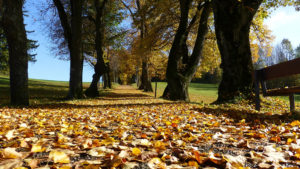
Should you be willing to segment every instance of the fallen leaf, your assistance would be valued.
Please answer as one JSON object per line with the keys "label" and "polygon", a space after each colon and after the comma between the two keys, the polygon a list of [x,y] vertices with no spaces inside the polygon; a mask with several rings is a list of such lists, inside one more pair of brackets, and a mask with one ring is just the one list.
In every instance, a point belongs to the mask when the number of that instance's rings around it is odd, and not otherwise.
{"label": "fallen leaf", "polygon": [[5,148],[5,149],[1,151],[2,157],[8,159],[12,159],[21,158],[22,156],[22,154],[18,152],[17,153],[15,148],[6,147],[8,148]]}
{"label": "fallen leaf", "polygon": [[61,151],[53,150],[52,150],[49,155],[49,159],[53,160],[55,164],[56,163],[70,163],[70,159],[69,156],[65,153]]}
{"label": "fallen leaf", "polygon": [[136,156],[139,156],[141,154],[141,150],[140,149],[135,147],[136,148],[132,148],[132,154]]}
{"label": "fallen leaf", "polygon": [[14,134],[15,130],[11,130],[7,132],[5,136],[8,140],[10,140],[16,136]]}

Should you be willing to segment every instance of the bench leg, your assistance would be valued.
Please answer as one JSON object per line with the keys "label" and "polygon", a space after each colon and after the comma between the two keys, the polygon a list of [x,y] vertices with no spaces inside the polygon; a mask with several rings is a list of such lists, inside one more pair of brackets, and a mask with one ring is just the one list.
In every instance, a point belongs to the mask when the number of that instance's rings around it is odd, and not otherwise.
{"label": "bench leg", "polygon": [[295,94],[291,94],[289,96],[290,106],[290,110],[292,113],[295,109],[294,95]]}
{"label": "bench leg", "polygon": [[255,80],[255,105],[256,103],[255,108],[256,110],[260,111],[260,104],[259,91],[260,93],[259,86],[259,81],[257,80]]}

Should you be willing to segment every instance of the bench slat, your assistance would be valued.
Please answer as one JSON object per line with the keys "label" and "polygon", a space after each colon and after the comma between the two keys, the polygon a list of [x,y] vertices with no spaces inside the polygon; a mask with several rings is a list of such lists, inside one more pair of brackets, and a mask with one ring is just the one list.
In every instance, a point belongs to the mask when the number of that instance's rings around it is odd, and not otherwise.
{"label": "bench slat", "polygon": [[291,87],[287,88],[273,89],[266,90],[268,91],[263,95],[266,96],[287,96],[294,93],[300,93],[300,87]]}
{"label": "bench slat", "polygon": [[274,65],[258,70],[262,72],[263,72],[263,79],[265,80],[269,80],[277,78],[289,76],[297,74],[300,74],[300,58],[297,58],[292,60],[284,62]]}

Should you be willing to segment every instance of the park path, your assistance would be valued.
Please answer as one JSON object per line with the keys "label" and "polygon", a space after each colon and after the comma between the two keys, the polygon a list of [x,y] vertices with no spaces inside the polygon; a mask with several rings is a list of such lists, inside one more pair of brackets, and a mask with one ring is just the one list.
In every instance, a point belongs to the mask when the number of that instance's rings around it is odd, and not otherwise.
{"label": "park path", "polygon": [[95,99],[90,100],[84,101],[86,100],[75,102],[76,105],[82,105],[80,104],[98,106],[96,105],[103,106],[124,106],[129,105],[127,106],[133,105],[138,106],[156,104],[169,104],[173,103],[172,101],[164,100],[165,99],[155,98],[153,97],[153,93],[147,93],[137,89],[135,87],[128,85],[119,85],[114,88],[115,89],[105,91],[101,96]]}

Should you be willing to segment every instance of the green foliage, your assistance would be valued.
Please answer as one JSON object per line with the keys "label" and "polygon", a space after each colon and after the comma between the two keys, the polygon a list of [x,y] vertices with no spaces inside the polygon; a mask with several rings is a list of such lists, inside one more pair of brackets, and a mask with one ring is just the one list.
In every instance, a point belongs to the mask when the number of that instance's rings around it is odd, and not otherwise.
{"label": "green foliage", "polygon": [[283,53],[284,53],[286,60],[290,60],[294,58],[294,53],[292,45],[290,41],[291,40],[285,39],[283,39],[281,43]]}
{"label": "green foliage", "polygon": [[300,44],[295,50],[295,58],[300,58]]}
{"label": "green foliage", "polygon": [[9,57],[8,46],[6,39],[4,35],[3,29],[0,29],[0,72],[6,74],[7,74],[9,69],[8,60]]}

